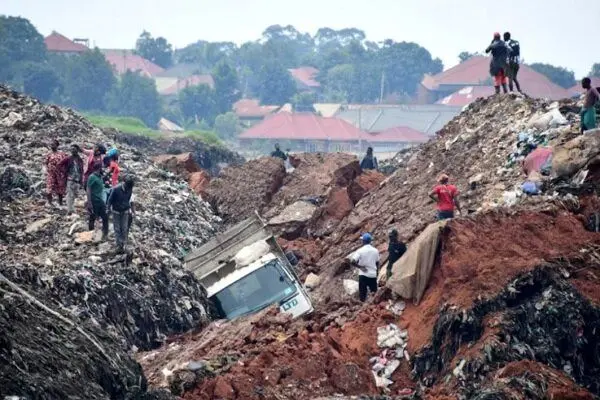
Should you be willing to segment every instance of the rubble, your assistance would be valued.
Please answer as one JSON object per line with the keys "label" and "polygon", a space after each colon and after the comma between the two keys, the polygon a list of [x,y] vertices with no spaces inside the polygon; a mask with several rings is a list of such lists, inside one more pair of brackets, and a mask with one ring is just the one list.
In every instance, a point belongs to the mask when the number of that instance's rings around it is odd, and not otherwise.
{"label": "rubble", "polygon": [[[35,346],[53,347],[52,352],[63,352],[65,356],[39,365],[39,376],[60,376],[51,371],[64,370],[64,382],[58,379],[45,384],[56,386],[57,394],[64,389],[68,394],[50,397],[67,398],[69,393],[89,393],[90,398],[123,397],[137,385],[140,393],[144,392],[143,377],[121,349],[136,350],[154,348],[164,342],[169,335],[204,326],[209,318],[205,292],[195,278],[183,269],[180,259],[191,249],[200,245],[218,230],[222,220],[213,214],[209,205],[190,191],[188,185],[157,167],[136,149],[115,141],[114,137],[89,123],[77,113],[51,105],[45,105],[0,85],[0,182],[3,194],[0,203],[0,216],[2,232],[0,236],[1,274],[42,300],[44,304],[79,324],[84,323],[103,335],[101,341],[119,361],[111,369],[103,367],[93,349],[74,351],[82,348],[83,342],[68,329],[46,323],[52,343],[39,342],[40,334],[36,327],[45,319],[35,312],[24,318],[17,336],[11,332],[3,343],[5,349],[12,348],[12,353],[3,353],[7,360],[0,369],[0,377],[10,373],[14,382],[23,382],[23,390],[37,390],[24,370],[14,370],[20,355],[27,353],[28,337]],[[97,141],[120,149],[122,174],[133,173],[138,178],[135,188],[137,214],[130,232],[130,251],[125,255],[115,255],[111,234],[110,242],[97,242],[87,232],[87,218],[82,191],[78,196],[75,215],[66,215],[65,209],[49,207],[45,201],[45,175],[43,163],[51,139],[58,139],[63,150],[73,143],[90,149]],[[6,122],[10,112],[20,115],[18,123]],[[3,308],[12,295],[0,290]],[[81,377],[81,385],[91,385],[88,392],[73,382]],[[107,394],[99,396],[100,390],[93,382],[103,385]],[[87,371],[85,376],[79,376],[79,371]],[[68,341],[75,341],[75,348]]]}

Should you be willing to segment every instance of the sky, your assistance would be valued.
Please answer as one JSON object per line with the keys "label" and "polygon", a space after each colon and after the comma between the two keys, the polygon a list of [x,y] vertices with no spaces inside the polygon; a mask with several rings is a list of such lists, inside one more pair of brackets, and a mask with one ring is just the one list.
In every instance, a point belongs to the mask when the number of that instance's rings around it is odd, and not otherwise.
{"label": "sky", "polygon": [[341,28],[355,27],[365,31],[369,40],[379,41],[389,38],[399,41],[413,41],[428,49],[434,57],[442,58],[445,68],[456,65],[460,51],[480,52],[488,46],[494,32],[510,31],[521,44],[521,54],[525,62],[546,62],[573,70],[578,78],[585,76],[594,62],[600,62],[600,54],[597,39],[600,35],[600,0],[495,0],[306,0],[300,1],[277,0],[0,0],[0,14],[25,17],[30,20],[44,36],[55,30],[70,38],[88,38],[92,44],[101,48],[132,48],[141,31],[147,30],[154,36],[163,36],[178,49],[198,40],[244,42],[258,39],[268,25],[293,25],[300,31],[314,34],[320,27]]}

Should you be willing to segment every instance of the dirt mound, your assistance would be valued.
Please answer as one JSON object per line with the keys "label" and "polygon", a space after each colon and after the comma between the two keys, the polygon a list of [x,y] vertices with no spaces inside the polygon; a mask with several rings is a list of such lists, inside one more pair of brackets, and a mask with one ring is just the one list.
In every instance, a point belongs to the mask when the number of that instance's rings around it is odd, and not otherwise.
{"label": "dirt mound", "polygon": [[152,160],[156,165],[173,173],[187,180],[192,173],[199,172],[201,171],[201,169],[194,159],[192,153],[184,153],[176,155],[170,154],[164,154],[154,157]]}
{"label": "dirt mound", "polygon": [[252,160],[239,167],[229,167],[222,171],[219,176],[211,181],[206,191],[207,198],[226,222],[232,223],[242,220],[250,215],[255,211],[261,212],[268,205],[283,183],[286,173],[283,161],[277,158],[265,157],[256,160]]}

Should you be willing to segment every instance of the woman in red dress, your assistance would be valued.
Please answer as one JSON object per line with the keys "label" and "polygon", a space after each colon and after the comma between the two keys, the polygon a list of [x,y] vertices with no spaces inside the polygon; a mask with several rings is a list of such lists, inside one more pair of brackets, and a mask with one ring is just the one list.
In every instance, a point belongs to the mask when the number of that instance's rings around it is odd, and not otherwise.
{"label": "woman in red dress", "polygon": [[68,157],[66,153],[58,151],[59,144],[58,140],[53,140],[51,144],[51,152],[46,156],[45,165],[47,170],[46,189],[47,197],[49,204],[52,204],[53,199],[53,195],[57,195],[59,205],[63,205],[63,200],[66,190],[66,182],[64,178],[64,172],[62,167],[61,169],[61,162]]}

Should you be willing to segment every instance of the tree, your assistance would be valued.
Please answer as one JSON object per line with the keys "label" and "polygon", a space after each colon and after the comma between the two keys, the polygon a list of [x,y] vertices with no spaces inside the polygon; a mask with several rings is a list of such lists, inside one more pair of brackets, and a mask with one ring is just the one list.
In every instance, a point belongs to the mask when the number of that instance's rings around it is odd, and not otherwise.
{"label": "tree", "polygon": [[258,76],[258,96],[262,104],[275,105],[281,105],[289,102],[292,97],[296,92],[296,85],[289,71],[279,64],[270,63],[264,65],[260,70]]}
{"label": "tree", "polygon": [[355,71],[355,67],[351,64],[341,64],[328,69],[324,82],[326,89],[326,95],[328,98],[335,99],[344,98],[343,102],[348,102],[354,93]]}
{"label": "tree", "polygon": [[28,20],[20,17],[13,17],[0,15],[0,81],[12,81],[19,73],[21,68],[30,62],[43,62],[46,57],[46,48],[44,42],[44,38]]}
{"label": "tree", "polygon": [[540,63],[535,63],[528,65],[533,69],[538,72],[544,75],[550,80],[554,83],[566,89],[570,88],[576,84],[574,72],[563,67],[554,66],[550,64]]}
{"label": "tree", "polygon": [[145,31],[144,30],[136,42],[136,53],[143,57],[164,68],[168,68],[172,65],[173,51],[172,46],[164,37],[153,38],[149,32]]}
{"label": "tree", "polygon": [[216,107],[215,100],[215,92],[207,85],[199,85],[195,86],[189,86],[180,91],[179,96],[179,103],[182,114],[187,121],[191,121],[195,123],[200,123],[200,121],[213,121],[216,115],[215,111]]}
{"label": "tree", "polygon": [[213,77],[215,85],[215,99],[217,111],[220,115],[231,110],[233,105],[240,97],[239,82],[237,74],[234,68],[232,68],[227,62],[220,62],[213,71]]}
{"label": "tree", "polygon": [[475,56],[480,55],[480,53],[478,52],[473,53],[466,51],[462,51],[458,56],[459,59],[461,63]]}
{"label": "tree", "polygon": [[227,112],[227,113],[219,115],[215,118],[214,128],[217,133],[221,139],[235,139],[237,135],[240,131],[240,124],[239,119],[234,112]]}
{"label": "tree", "polygon": [[314,104],[316,101],[316,97],[314,93],[308,92],[301,92],[303,93],[298,93],[292,97],[292,104],[294,112],[315,112]]}
{"label": "tree", "polygon": [[68,61],[68,67],[64,84],[66,103],[82,110],[95,110],[100,111],[105,110],[105,104],[106,98],[116,82],[111,65],[106,60],[103,54],[96,48],[75,57],[71,57]]}
{"label": "tree", "polygon": [[600,77],[600,63],[594,63],[589,74],[590,77]]}
{"label": "tree", "polygon": [[49,101],[57,88],[59,88],[61,83],[58,75],[50,65],[46,63],[39,63],[31,62],[24,65],[22,76],[24,92],[32,95],[44,102]]}
{"label": "tree", "polygon": [[122,75],[120,81],[110,93],[108,103],[108,111],[114,114],[124,116],[131,116],[139,118],[149,127],[155,127],[160,119],[161,115],[161,104],[154,80],[143,76],[136,72],[128,71]]}

